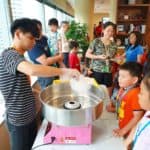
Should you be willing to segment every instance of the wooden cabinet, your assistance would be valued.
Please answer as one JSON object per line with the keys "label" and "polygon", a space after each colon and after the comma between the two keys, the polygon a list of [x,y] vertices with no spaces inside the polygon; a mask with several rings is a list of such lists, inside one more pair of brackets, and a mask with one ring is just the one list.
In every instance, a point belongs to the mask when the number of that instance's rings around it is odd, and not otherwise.
{"label": "wooden cabinet", "polygon": [[150,0],[118,0],[117,11],[117,21],[116,19],[117,27],[117,38],[121,39],[123,45],[126,45],[128,41],[128,39],[127,39],[130,32],[135,30],[141,32],[143,37],[142,39],[143,39],[142,43],[144,46],[147,42],[147,39],[146,39],[148,35],[146,35],[148,31],[149,32],[150,32],[150,22],[149,24],[150,18]]}

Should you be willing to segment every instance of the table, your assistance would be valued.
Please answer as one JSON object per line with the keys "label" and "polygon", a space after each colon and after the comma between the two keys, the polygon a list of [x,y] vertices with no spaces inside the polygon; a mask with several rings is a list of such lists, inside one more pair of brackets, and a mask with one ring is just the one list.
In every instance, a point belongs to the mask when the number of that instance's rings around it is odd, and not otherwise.
{"label": "table", "polygon": [[46,119],[44,119],[41,126],[39,130],[33,146],[33,150],[71,150],[125,150],[125,148],[123,144],[123,140],[120,138],[113,137],[112,132],[113,129],[117,127],[117,123],[116,116],[115,114],[106,112],[105,108],[104,108],[102,116],[97,120],[93,123],[93,141],[91,145],[46,145],[35,148],[36,146],[44,144],[43,143],[43,136],[48,123]]}

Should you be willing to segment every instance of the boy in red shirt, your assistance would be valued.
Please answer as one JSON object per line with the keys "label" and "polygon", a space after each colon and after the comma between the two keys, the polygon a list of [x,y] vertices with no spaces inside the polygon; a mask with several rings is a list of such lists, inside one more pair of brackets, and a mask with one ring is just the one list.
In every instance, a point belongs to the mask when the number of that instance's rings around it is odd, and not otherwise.
{"label": "boy in red shirt", "polygon": [[79,46],[79,44],[75,41],[70,41],[69,43],[69,47],[71,51],[70,50],[69,57],[69,67],[71,68],[78,69],[76,70],[80,71],[80,61],[77,55],[78,50]]}
{"label": "boy in red shirt", "polygon": [[118,93],[118,97],[117,101],[118,105],[117,109],[119,122],[119,127],[118,129],[114,129],[113,132],[115,136],[121,136],[126,137],[131,130],[137,123],[140,120],[144,113],[139,104],[138,99],[138,95],[140,91],[139,84],[140,79],[141,81],[142,71],[142,66],[139,64],[135,62],[127,62],[120,66],[119,75],[118,81],[119,81],[120,90]]}

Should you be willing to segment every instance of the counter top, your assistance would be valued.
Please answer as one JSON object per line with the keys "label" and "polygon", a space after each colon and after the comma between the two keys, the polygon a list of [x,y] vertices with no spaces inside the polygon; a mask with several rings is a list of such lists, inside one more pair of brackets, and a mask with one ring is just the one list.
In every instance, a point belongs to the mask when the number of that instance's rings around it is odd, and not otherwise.
{"label": "counter top", "polygon": [[[62,150],[60,149],[67,150],[99,150],[97,149],[104,150],[125,150],[124,145],[123,147],[123,142],[121,138],[117,138],[113,137],[112,132],[113,129],[117,127],[117,123],[116,116],[115,114],[106,112],[104,107],[102,116],[96,121],[93,124],[93,140],[92,144],[88,145],[46,145],[38,147],[38,146],[43,144],[43,136],[45,132],[45,130],[47,126],[47,120],[44,120],[39,130],[33,146],[33,150]],[[35,148],[36,147],[38,148]]]}

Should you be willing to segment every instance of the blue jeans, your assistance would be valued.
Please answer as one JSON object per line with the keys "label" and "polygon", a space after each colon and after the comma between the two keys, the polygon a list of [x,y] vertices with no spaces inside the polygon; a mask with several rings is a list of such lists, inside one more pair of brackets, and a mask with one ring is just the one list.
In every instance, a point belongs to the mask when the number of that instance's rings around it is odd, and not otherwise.
{"label": "blue jeans", "polygon": [[7,125],[10,137],[11,145],[11,150],[31,150],[32,146],[36,136],[37,132],[37,127],[36,120],[35,120],[30,123],[26,125],[22,126],[17,126],[13,125],[7,121]]}

